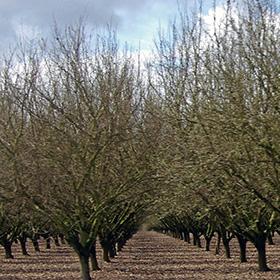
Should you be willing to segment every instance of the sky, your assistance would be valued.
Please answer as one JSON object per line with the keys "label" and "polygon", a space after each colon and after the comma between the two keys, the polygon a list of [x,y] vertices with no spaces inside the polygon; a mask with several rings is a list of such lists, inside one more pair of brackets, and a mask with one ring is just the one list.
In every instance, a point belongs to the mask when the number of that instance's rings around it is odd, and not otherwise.
{"label": "sky", "polygon": [[[169,22],[173,21],[178,11],[178,6],[187,6],[189,11],[194,9],[194,0],[46,0],[0,0],[0,53],[5,51],[9,46],[14,44],[19,37],[23,34],[29,38],[40,36],[47,38],[51,33],[55,22],[61,27],[77,22],[79,18],[83,17],[87,26],[94,29],[102,29],[106,24],[110,24],[117,32],[117,36],[121,43],[128,42],[128,44],[138,48],[140,43],[140,49],[150,49],[153,45],[153,40],[157,35],[159,26],[167,28]],[[213,0],[204,0],[205,12],[213,6]]]}
{"label": "sky", "polygon": [[[117,37],[123,45],[125,41],[137,49],[140,43],[141,51],[153,48],[153,39],[157,37],[159,26],[167,30],[169,22],[173,21],[178,11],[178,6],[185,7],[190,11],[194,11],[195,4],[195,0],[0,0],[0,53],[4,52],[10,44],[14,44],[19,37],[23,34],[29,38],[40,36],[47,38],[51,34],[55,21],[59,27],[75,23],[82,17],[88,27],[95,29],[100,29],[104,28],[106,24],[110,24],[117,32]],[[218,5],[225,1],[219,0],[203,0],[204,11],[202,12],[206,15],[214,2]]]}

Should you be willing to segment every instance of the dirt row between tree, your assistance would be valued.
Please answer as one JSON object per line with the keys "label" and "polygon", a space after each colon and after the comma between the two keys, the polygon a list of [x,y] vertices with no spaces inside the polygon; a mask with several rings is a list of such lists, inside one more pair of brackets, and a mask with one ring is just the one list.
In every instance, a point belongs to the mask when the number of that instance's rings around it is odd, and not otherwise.
{"label": "dirt row between tree", "polygon": [[[105,263],[101,261],[101,251],[98,247],[99,263],[102,271],[92,272],[92,278],[100,280],[127,280],[146,279],[161,280],[166,279],[170,280],[175,279],[215,279],[232,280],[230,279],[270,280],[280,279],[280,239],[277,234],[274,239],[276,245],[267,245],[267,252],[268,264],[272,271],[266,272],[258,272],[257,257],[255,249],[249,243],[247,253],[248,263],[240,264],[238,258],[239,253],[237,243],[234,238],[231,242],[231,247],[232,259],[226,259],[222,249],[220,255],[213,254],[214,240],[212,243],[212,249],[209,253],[202,248],[198,248],[183,241],[153,232],[138,232],[127,244],[123,250],[109,263]],[[13,252],[15,259],[11,260],[3,259],[4,252],[2,248],[0,250],[0,280],[44,280],[48,279],[55,280],[77,280],[80,276],[80,268],[78,259],[75,254],[69,246],[65,245],[58,247],[52,246],[52,249],[48,250],[44,248],[43,240],[40,240],[41,252],[35,253],[29,241],[28,248],[30,256],[22,256],[18,243],[13,246]],[[204,245],[203,238],[202,245]]]}

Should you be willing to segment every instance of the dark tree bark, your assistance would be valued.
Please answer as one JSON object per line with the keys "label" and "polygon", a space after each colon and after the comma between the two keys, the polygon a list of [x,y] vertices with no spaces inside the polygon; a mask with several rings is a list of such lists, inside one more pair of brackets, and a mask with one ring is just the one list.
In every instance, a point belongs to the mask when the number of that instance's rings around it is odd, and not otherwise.
{"label": "dark tree bark", "polygon": [[64,235],[60,233],[59,236],[61,243],[62,244],[66,244],[64,237]]}
{"label": "dark tree bark", "polygon": [[28,236],[24,233],[19,236],[18,237],[19,243],[20,241],[21,250],[23,255],[27,255],[27,256],[29,255],[26,248],[27,237]]}
{"label": "dark tree bark", "polygon": [[189,231],[185,230],[183,233],[184,237],[184,241],[188,243],[190,243],[190,236]]}
{"label": "dark tree bark", "polygon": [[102,249],[102,257],[103,261],[108,262],[110,262],[109,253],[110,247],[110,243],[107,241],[103,241],[105,240],[101,241],[100,242]]}
{"label": "dark tree bark", "polygon": [[40,247],[39,246],[38,239],[36,238],[32,238],[31,241],[32,241],[35,252],[40,252]]}
{"label": "dark tree bark", "polygon": [[117,242],[117,251],[119,252],[123,250],[121,249],[125,246],[126,242],[126,241],[124,237],[120,237]]}
{"label": "dark tree bark", "polygon": [[58,235],[54,235],[53,238],[54,242],[56,246],[60,246],[59,239],[58,240]]}
{"label": "dark tree bark", "polygon": [[46,249],[51,249],[51,237],[47,237],[45,241],[46,241]]}
{"label": "dark tree bark", "polygon": [[275,245],[274,241],[273,243],[273,238],[272,233],[269,233],[267,237],[268,240],[268,244],[271,245]]}
{"label": "dark tree bark", "polygon": [[246,248],[247,242],[248,240],[241,235],[240,234],[236,234],[236,236],[238,240],[240,251],[240,261],[241,263],[246,262],[247,262],[246,253]]}
{"label": "dark tree bark", "polygon": [[212,236],[204,236],[205,238],[206,243],[205,244],[205,249],[206,251],[210,251],[210,245],[212,238]]}
{"label": "dark tree bark", "polygon": [[79,252],[79,257],[81,268],[81,280],[91,280],[90,274],[89,261],[89,255],[91,254],[83,252]]}
{"label": "dark tree bark", "polygon": [[91,249],[90,254],[91,267],[93,271],[96,271],[101,269],[99,268],[97,259],[96,254],[96,248],[95,244],[94,244]]}
{"label": "dark tree bark", "polygon": [[215,249],[215,254],[219,254],[220,250],[221,235],[220,231],[218,231],[217,234],[217,239]]}
{"label": "dark tree bark", "polygon": [[226,231],[223,231],[221,234],[222,240],[225,250],[226,258],[231,258],[230,248],[229,244],[231,240],[233,237],[233,236],[230,232]]}
{"label": "dark tree bark", "polygon": [[115,242],[111,241],[109,247],[109,256],[110,258],[114,258],[117,254],[116,250],[116,246]]}
{"label": "dark tree bark", "polygon": [[6,240],[5,241],[4,239],[3,246],[5,250],[5,258],[8,259],[12,259],[14,258],[12,254],[12,246],[13,242],[10,242]]}
{"label": "dark tree bark", "polygon": [[255,246],[257,250],[258,254],[258,261],[259,271],[265,272],[266,271],[270,271],[270,269],[267,265],[266,256],[266,235],[264,234],[258,238],[254,243]]}
{"label": "dark tree bark", "polygon": [[201,248],[202,247],[201,244],[200,238],[198,233],[197,232],[193,232],[193,245],[198,246],[196,247]]}

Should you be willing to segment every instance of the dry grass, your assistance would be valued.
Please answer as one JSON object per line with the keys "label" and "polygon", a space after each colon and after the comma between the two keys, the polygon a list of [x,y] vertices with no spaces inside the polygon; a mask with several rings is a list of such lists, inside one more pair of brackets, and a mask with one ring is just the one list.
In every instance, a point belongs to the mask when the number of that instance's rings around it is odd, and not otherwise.
{"label": "dry grass", "polygon": [[[100,258],[101,251],[98,247],[99,264],[103,271],[92,272],[92,278],[102,280],[115,280],[120,279],[124,280],[149,279],[157,280],[188,279],[216,280],[221,279],[229,279],[271,280],[280,279],[280,264],[279,260],[280,238],[277,234],[274,239],[276,245],[271,245],[267,246],[267,250],[268,266],[273,270],[268,272],[258,272],[257,259],[256,251],[252,245],[248,243],[248,263],[240,264],[238,258],[239,253],[236,239],[231,240],[231,247],[232,259],[225,259],[223,249],[219,255],[214,255],[213,250],[207,252],[202,248],[198,248],[176,239],[153,232],[138,232],[127,244],[125,247],[111,263],[103,263]],[[66,280],[79,279],[80,275],[79,269],[79,261],[72,249],[65,245],[58,247],[53,246],[50,250],[44,249],[44,243],[40,240],[41,252],[35,253],[29,241],[28,246],[28,250],[31,256],[22,256],[18,243],[13,246],[13,253],[16,259],[8,260],[0,256],[0,280],[24,280],[28,279],[37,280]],[[0,247],[0,254],[4,256],[4,250]]]}

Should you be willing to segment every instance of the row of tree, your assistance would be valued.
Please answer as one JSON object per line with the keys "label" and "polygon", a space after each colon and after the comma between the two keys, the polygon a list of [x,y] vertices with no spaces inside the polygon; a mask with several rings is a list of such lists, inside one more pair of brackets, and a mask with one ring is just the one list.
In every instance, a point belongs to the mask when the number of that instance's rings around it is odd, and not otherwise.
{"label": "row of tree", "polygon": [[[183,17],[181,25],[174,26],[170,37],[160,37],[154,66],[151,70],[150,87],[151,94],[159,97],[164,118],[164,140],[161,150],[166,151],[162,155],[160,167],[161,173],[168,174],[162,198],[165,203],[160,214],[161,221],[156,227],[183,233],[192,232],[196,240],[199,235],[204,235],[208,242],[214,231],[221,236],[229,254],[228,243],[233,235],[237,237],[243,250],[247,240],[252,241],[258,251],[259,270],[264,271],[269,270],[266,263],[265,250],[265,243],[270,231],[279,227],[280,155],[279,137],[280,133],[279,88],[280,82],[279,23],[275,5],[270,1],[245,1],[237,7],[228,1],[224,11],[225,15],[221,22],[215,21],[213,29],[205,29],[201,18],[187,24]],[[246,260],[243,251],[242,261]]]}
{"label": "row of tree", "polygon": [[90,258],[96,270],[95,245],[98,237],[104,249],[104,259],[108,261],[108,252],[115,248],[115,244],[131,236],[145,217],[150,215],[153,226],[176,231],[187,238],[189,232],[193,233],[197,242],[201,233],[210,241],[215,231],[220,235],[224,244],[228,244],[233,234],[245,245],[248,240],[254,243],[259,253],[259,268],[263,271],[268,270],[265,254],[265,241],[270,232],[279,226],[280,125],[280,97],[278,90],[280,83],[280,32],[275,5],[270,1],[243,1],[240,8],[228,1],[224,8],[225,13],[222,22],[213,17],[213,28],[208,29],[200,15],[189,18],[186,13],[181,13],[180,21],[171,25],[168,34],[160,33],[152,57],[144,62],[127,49],[120,51],[115,33],[110,30],[104,35],[87,36],[83,22],[62,31],[55,28],[52,42],[36,41],[19,45],[13,53],[6,56],[1,66],[0,155],[1,244],[12,244],[16,237],[30,229],[47,227],[62,234],[80,258],[83,280],[90,280],[89,263]]}
{"label": "row of tree", "polygon": [[97,237],[103,248],[104,260],[109,261],[108,253],[114,254],[113,249],[118,241],[120,248],[137,228],[144,215],[143,208],[149,204],[151,191],[147,187],[147,182],[153,180],[154,168],[150,162],[150,152],[153,146],[146,134],[141,116],[143,99],[142,76],[136,63],[127,50],[121,53],[118,48],[115,34],[110,30],[106,36],[96,36],[94,42],[90,41],[84,29],[84,25],[80,22],[77,26],[67,28],[65,31],[54,30],[54,40],[50,43],[42,42],[30,43],[27,48],[22,44],[10,55],[6,57],[1,68],[1,108],[0,113],[1,133],[0,137],[1,177],[1,227],[0,244],[6,248],[6,257],[11,257],[11,245],[20,235],[30,236],[29,232],[46,232],[59,231],[79,256],[83,280],[90,280],[89,259],[91,259],[93,269],[98,269],[95,252],[95,246]]}

